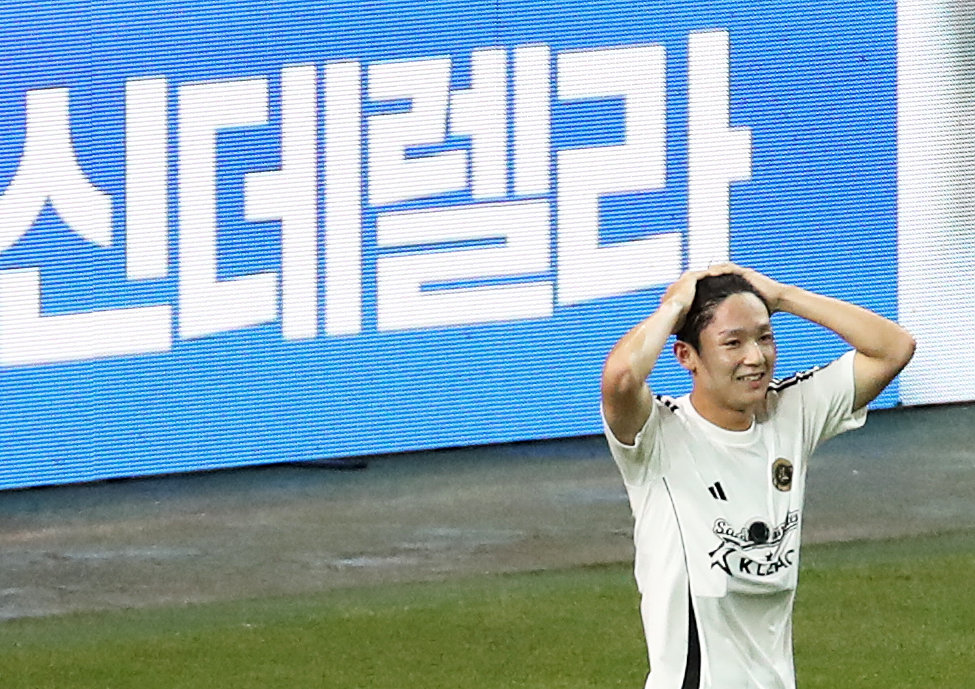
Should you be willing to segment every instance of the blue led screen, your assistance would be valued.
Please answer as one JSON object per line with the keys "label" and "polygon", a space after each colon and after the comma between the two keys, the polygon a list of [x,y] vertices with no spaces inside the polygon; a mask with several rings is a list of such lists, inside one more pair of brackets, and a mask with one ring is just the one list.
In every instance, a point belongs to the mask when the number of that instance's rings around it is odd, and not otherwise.
{"label": "blue led screen", "polygon": [[[896,19],[894,2],[853,8],[844,3],[742,3],[468,2],[328,2],[42,3],[9,6],[0,33],[7,58],[0,93],[0,488],[385,452],[599,433],[598,380],[603,357],[623,332],[654,310],[665,287],[685,269],[729,259],[802,286],[897,317]],[[832,360],[846,345],[819,327],[778,315],[779,375]],[[650,379],[655,390],[678,395],[690,386],[685,373],[666,355]],[[874,404],[883,408],[899,402],[896,382]]]}

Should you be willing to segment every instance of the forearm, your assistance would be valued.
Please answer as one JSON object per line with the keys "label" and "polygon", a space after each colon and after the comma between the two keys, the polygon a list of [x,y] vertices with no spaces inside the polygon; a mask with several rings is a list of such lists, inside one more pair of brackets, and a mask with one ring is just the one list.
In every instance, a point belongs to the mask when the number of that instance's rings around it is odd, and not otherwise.
{"label": "forearm", "polygon": [[662,301],[658,309],[650,316],[629,331],[616,345],[607,359],[607,368],[616,370],[621,375],[625,375],[642,384],[651,373],[669,337],[675,329],[686,307],[673,300]]}
{"label": "forearm", "polygon": [[625,334],[615,345],[604,363],[601,380],[601,397],[605,418],[616,438],[623,443],[631,443],[652,412],[652,398],[646,380],[652,371],[669,337],[681,325],[694,298],[697,282],[705,273],[701,271],[687,271],[666,290],[656,311]]}
{"label": "forearm", "polygon": [[913,339],[909,333],[898,324],[866,309],[847,302],[810,292],[794,286],[785,286],[778,297],[777,310],[790,313],[823,326],[834,332],[863,355],[874,359],[904,361],[909,359],[914,347]]}
{"label": "forearm", "polygon": [[601,383],[602,406],[605,417],[616,438],[624,443],[631,444],[652,411],[652,398],[646,380],[653,369],[669,336],[683,316],[685,308],[680,301],[665,298],[656,311],[624,335],[609,354],[603,368]]}

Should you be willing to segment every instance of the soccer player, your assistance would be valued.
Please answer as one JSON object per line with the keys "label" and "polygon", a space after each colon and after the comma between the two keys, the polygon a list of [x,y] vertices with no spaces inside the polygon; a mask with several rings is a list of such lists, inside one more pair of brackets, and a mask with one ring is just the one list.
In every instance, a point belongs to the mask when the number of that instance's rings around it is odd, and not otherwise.
{"label": "soccer player", "polygon": [[[650,665],[646,689],[793,689],[795,685],[791,632],[791,616],[797,580],[804,490],[808,458],[824,440],[864,424],[867,406],[910,361],[916,345],[911,335],[897,324],[860,307],[777,282],[756,271],[724,263],[704,271],[687,271],[666,290],[656,311],[622,337],[606,358],[601,381],[603,420],[610,449],[622,475],[634,517],[635,569]],[[854,348],[830,363],[780,380],[772,379],[777,351],[769,316],[776,311],[788,312],[832,330]],[[673,353],[692,378],[692,392],[677,399],[652,394],[646,381],[671,334],[677,334]]]}

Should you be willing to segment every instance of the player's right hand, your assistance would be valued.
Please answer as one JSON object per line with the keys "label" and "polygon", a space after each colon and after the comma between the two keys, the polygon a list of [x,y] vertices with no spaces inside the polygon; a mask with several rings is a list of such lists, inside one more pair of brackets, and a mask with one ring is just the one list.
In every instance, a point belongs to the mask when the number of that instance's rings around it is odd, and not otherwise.
{"label": "player's right hand", "polygon": [[687,313],[694,299],[698,280],[709,274],[707,270],[687,270],[678,279],[668,287],[661,299],[661,304],[673,304],[679,308],[679,315],[671,333],[676,333],[682,327]]}

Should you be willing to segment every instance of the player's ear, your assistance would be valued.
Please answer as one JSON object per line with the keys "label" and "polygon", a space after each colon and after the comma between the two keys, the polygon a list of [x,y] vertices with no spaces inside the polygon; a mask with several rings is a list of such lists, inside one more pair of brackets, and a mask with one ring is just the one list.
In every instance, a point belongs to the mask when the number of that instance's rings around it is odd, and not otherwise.
{"label": "player's ear", "polygon": [[696,351],[693,346],[686,342],[680,340],[676,340],[673,346],[673,352],[679,364],[693,375],[696,372],[698,364],[698,356]]}

